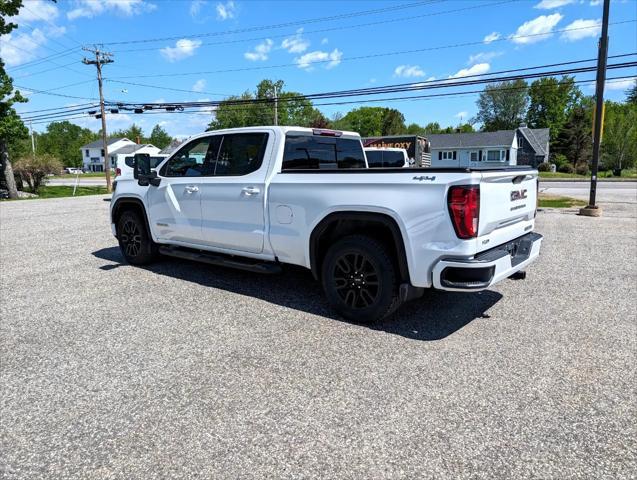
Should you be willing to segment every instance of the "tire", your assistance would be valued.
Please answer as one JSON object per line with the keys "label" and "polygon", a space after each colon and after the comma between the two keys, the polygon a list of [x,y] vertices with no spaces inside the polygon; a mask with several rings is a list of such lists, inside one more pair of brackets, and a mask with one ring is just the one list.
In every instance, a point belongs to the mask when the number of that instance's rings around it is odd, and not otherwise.
{"label": "tire", "polygon": [[129,264],[136,265],[145,265],[153,262],[158,257],[158,246],[151,238],[147,229],[145,221],[136,211],[130,210],[125,210],[119,218],[117,225],[118,240],[121,251],[124,257]]}
{"label": "tire", "polygon": [[323,288],[329,302],[340,315],[349,320],[362,323],[369,323],[384,319],[393,313],[400,305],[396,267],[387,248],[375,239],[360,235],[353,235],[342,238],[329,248],[323,260],[321,277]]}

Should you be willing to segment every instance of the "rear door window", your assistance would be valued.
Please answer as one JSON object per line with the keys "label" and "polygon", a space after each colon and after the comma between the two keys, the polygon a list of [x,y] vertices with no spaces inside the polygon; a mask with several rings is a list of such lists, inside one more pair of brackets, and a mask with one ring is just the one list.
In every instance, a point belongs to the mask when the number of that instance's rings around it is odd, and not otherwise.
{"label": "rear door window", "polygon": [[295,170],[342,169],[361,168],[366,168],[365,157],[360,140],[336,137],[329,137],[309,135],[299,135],[291,134],[286,137],[282,171]]}
{"label": "rear door window", "polygon": [[268,133],[240,133],[224,135],[217,159],[214,176],[239,176],[246,175],[255,171],[261,167],[263,160],[268,139]]}

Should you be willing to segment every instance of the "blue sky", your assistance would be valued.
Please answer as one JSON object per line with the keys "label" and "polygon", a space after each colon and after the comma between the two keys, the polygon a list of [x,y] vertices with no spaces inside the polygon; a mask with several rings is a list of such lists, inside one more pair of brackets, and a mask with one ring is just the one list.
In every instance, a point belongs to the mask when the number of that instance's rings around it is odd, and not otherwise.
{"label": "blue sky", "polygon": [[[16,85],[50,93],[29,92],[30,101],[17,109],[22,112],[84,103],[89,101],[61,96],[97,98],[95,68],[81,63],[84,54],[80,46],[101,43],[114,54],[115,63],[104,66],[106,99],[142,102],[217,99],[251,89],[263,78],[285,80],[286,89],[308,93],[448,78],[595,57],[602,6],[600,0],[499,0],[307,1],[101,0],[61,0],[57,4],[44,0],[26,0],[17,21],[19,28],[1,39],[0,52]],[[452,126],[475,115],[477,94],[456,97],[371,103],[399,108],[408,122],[423,124],[433,121]],[[123,128],[135,122],[148,133],[155,123],[161,123],[172,135],[186,136],[203,131],[210,120],[209,110],[190,114],[120,114],[108,116],[108,130]],[[616,0],[611,3],[610,55],[637,52],[637,22],[637,0]],[[608,83],[606,98],[621,100],[629,82]],[[354,105],[318,106],[328,116],[360,106]],[[98,130],[99,122],[89,116],[71,121]],[[608,74],[637,76],[637,68]],[[593,74],[581,74],[578,79],[594,79]],[[592,86],[582,85],[584,93],[592,93]],[[47,124],[35,124],[35,130],[43,130]],[[155,86],[141,86],[117,82],[131,82]],[[394,53],[418,49],[414,53]]]}

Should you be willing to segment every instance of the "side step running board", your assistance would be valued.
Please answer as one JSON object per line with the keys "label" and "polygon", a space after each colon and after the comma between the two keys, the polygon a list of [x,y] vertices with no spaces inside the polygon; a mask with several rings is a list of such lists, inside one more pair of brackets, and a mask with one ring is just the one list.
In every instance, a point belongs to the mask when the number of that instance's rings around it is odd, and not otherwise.
{"label": "side step running board", "polygon": [[159,249],[160,254],[188,260],[196,261],[213,265],[221,266],[264,274],[276,274],[281,273],[282,269],[279,264],[272,262],[266,262],[245,258],[231,256],[176,247],[171,247],[161,246]]}

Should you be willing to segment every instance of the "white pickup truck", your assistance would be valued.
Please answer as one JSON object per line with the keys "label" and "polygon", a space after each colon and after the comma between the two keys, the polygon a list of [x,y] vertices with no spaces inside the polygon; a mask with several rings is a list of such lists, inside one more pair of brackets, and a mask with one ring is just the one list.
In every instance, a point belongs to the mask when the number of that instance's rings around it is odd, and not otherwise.
{"label": "white pickup truck", "polygon": [[480,169],[454,168],[368,168],[360,137],[357,133],[295,127],[251,127],[208,132],[192,138],[153,170],[146,155],[136,156],[134,178],[118,181],[111,203],[111,225],[125,259],[133,265],[148,264],[160,254],[263,273],[279,273],[284,263],[307,267],[322,284],[327,299],[344,318],[362,322],[383,319],[395,311],[402,302],[419,296],[427,288],[455,291],[475,291],[485,289],[527,267],[539,254],[542,236],[533,232],[537,195],[537,171],[523,166]]}

